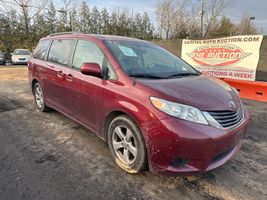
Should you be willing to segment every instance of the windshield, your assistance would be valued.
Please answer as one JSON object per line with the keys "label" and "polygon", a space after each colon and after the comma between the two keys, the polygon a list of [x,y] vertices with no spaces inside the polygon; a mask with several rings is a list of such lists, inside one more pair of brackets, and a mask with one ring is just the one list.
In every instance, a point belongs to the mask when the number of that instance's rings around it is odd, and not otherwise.
{"label": "windshield", "polygon": [[30,55],[30,51],[28,50],[15,50],[13,53],[13,55]]}
{"label": "windshield", "polygon": [[158,46],[151,43],[142,42],[134,41],[112,41],[106,40],[104,42],[107,47],[113,55],[117,60],[123,69],[128,75],[132,77],[149,78],[173,78],[177,77],[194,75],[198,75],[199,73],[189,65],[182,60],[166,50]]}

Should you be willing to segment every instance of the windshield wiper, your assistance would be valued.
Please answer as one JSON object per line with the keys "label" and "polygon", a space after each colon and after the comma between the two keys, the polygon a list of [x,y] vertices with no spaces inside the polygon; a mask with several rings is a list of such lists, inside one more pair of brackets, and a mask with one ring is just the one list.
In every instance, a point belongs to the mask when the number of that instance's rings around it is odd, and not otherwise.
{"label": "windshield wiper", "polygon": [[128,76],[136,78],[145,78],[158,79],[162,79],[166,77],[157,76],[150,74],[131,74]]}
{"label": "windshield wiper", "polygon": [[169,76],[165,77],[168,78],[180,77],[191,76],[197,76],[200,74],[196,73],[188,72],[186,73],[181,73],[173,74]]}

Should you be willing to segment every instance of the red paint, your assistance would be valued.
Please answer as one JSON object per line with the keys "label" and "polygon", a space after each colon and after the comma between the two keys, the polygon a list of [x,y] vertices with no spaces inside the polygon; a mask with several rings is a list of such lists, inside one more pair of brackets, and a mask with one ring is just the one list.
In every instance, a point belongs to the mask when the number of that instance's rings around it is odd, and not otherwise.
{"label": "red paint", "polygon": [[[103,39],[110,38],[107,36],[93,36],[82,34],[70,34],[44,38],[44,40],[58,38],[81,39],[93,41],[99,46],[109,60],[117,75],[118,80],[105,80],[97,77],[85,75],[78,71],[71,68],[32,58],[29,60],[29,77],[30,85],[35,79],[39,82],[43,88],[45,100],[48,105],[80,123],[94,131],[100,137],[105,139],[105,134],[103,130],[105,119],[111,112],[118,111],[125,113],[133,119],[139,127],[142,134],[145,140],[148,154],[148,162],[151,171],[155,171],[161,173],[190,173],[203,172],[217,167],[228,161],[238,150],[241,143],[241,139],[237,139],[240,133],[242,138],[248,122],[248,114],[246,110],[243,122],[237,128],[220,130],[207,125],[203,125],[192,122],[181,120],[170,116],[156,109],[150,102],[149,97],[153,96],[180,103],[194,106],[203,111],[232,110],[229,106],[229,100],[233,99],[236,103],[237,107],[241,107],[238,95],[226,84],[220,80],[208,78],[204,76],[188,77],[164,80],[148,80],[136,79],[135,81],[126,75],[102,41]],[[176,168],[170,166],[170,162],[177,158],[187,159],[188,163],[185,166]],[[215,162],[212,161],[216,155],[231,149],[223,158]]]}
{"label": "red paint", "polygon": [[100,64],[94,63],[84,63],[81,67],[80,69],[81,73],[85,74],[86,75],[93,75],[91,76],[101,77],[101,69],[99,65]]}
{"label": "red paint", "polygon": [[227,44],[229,45],[220,45],[199,47],[192,52],[192,55],[189,55],[194,61],[200,65],[213,66],[227,66],[235,64],[239,62],[244,58],[251,54],[245,53],[242,49],[234,45]]}

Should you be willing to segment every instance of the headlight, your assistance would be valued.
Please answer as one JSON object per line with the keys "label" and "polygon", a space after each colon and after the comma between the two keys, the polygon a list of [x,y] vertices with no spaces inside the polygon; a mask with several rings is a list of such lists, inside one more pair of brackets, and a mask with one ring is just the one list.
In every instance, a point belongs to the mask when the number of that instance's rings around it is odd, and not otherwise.
{"label": "headlight", "polygon": [[186,120],[203,124],[209,125],[206,119],[200,110],[191,106],[180,104],[172,102],[158,98],[154,97],[150,97],[150,99],[153,105],[160,110],[167,114],[171,115],[171,116]]}
{"label": "headlight", "polygon": [[189,121],[207,125],[222,129],[222,126],[210,115],[206,112],[202,112],[198,109],[194,107],[169,101],[154,97],[150,97],[150,100],[153,105],[158,109],[167,114],[177,118]]}

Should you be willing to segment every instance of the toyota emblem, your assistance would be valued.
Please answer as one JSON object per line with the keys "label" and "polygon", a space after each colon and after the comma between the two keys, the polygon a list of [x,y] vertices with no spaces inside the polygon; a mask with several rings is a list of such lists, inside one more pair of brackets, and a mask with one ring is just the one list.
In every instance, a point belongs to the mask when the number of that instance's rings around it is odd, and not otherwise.
{"label": "toyota emblem", "polygon": [[232,100],[230,100],[229,103],[229,105],[231,109],[235,109],[236,107],[236,105],[234,101]]}

